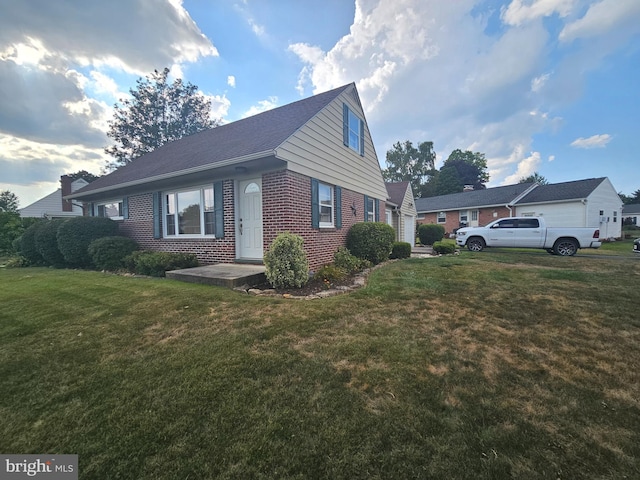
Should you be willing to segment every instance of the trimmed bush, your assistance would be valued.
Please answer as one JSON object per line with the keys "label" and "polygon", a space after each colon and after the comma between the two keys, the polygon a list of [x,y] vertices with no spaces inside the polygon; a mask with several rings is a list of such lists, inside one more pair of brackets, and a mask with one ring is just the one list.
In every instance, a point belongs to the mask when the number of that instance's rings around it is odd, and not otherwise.
{"label": "trimmed bush", "polygon": [[434,243],[443,239],[445,233],[445,229],[442,225],[430,224],[421,224],[418,229],[418,236],[422,245],[433,245]]}
{"label": "trimmed bush", "polygon": [[58,248],[57,235],[57,231],[60,225],[67,220],[63,219],[54,219],[49,221],[44,222],[40,228],[35,232],[35,244],[38,251],[46,264],[59,268],[63,268],[66,264],[64,257]]}
{"label": "trimmed bush", "polygon": [[276,288],[299,288],[306,284],[309,278],[309,264],[303,246],[304,241],[302,237],[289,233],[280,233],[274,240],[267,251],[264,256],[265,274],[268,282]]}
{"label": "trimmed bush", "polygon": [[93,265],[100,270],[106,270],[113,271],[124,268],[124,259],[139,248],[138,243],[129,238],[122,236],[111,236],[97,239],[91,242],[88,248],[88,252],[92,260]]}
{"label": "trimmed bush", "polygon": [[390,257],[392,259],[399,259],[410,258],[412,249],[411,245],[407,242],[394,242],[392,246]]}
{"label": "trimmed bush", "polygon": [[351,254],[349,250],[345,247],[339,247],[337,251],[334,254],[334,264],[336,267],[344,270],[348,273],[354,273],[370,267],[371,263],[368,261],[357,257]]}
{"label": "trimmed bush", "polygon": [[379,222],[365,222],[355,224],[351,227],[347,235],[346,244],[348,250],[354,255],[359,258],[367,260],[373,264],[378,264],[388,259],[395,239],[395,232],[393,228],[387,224]]}
{"label": "trimmed bush", "polygon": [[42,221],[34,223],[26,229],[20,238],[19,245],[19,252],[26,262],[26,264],[31,266],[44,265],[45,261],[36,246],[36,234],[45,224],[43,219]]}
{"label": "trimmed bush", "polygon": [[64,258],[67,263],[72,266],[77,267],[87,268],[92,266],[91,258],[88,252],[89,244],[96,239],[109,236],[116,236],[118,233],[118,224],[114,221],[108,218],[100,217],[74,217],[66,221],[59,226],[57,234],[58,247]]}
{"label": "trimmed bush", "polygon": [[137,274],[158,277],[164,277],[167,271],[179,269],[197,267],[199,263],[197,258],[194,254],[165,252],[135,251],[122,260],[124,267]]}
{"label": "trimmed bush", "polygon": [[455,242],[451,241],[443,240],[445,241],[438,241],[433,244],[433,249],[435,253],[442,254],[452,254],[456,252],[457,246]]}

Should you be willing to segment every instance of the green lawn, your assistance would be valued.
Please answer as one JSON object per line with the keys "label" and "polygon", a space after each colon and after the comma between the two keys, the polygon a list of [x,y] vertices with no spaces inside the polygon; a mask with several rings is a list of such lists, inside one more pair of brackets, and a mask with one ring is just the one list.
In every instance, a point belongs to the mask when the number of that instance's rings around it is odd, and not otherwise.
{"label": "green lawn", "polygon": [[640,258],[570,257],[502,251],[463,252],[458,256],[397,261],[373,272],[366,287],[352,294],[312,301],[252,297],[224,289],[157,279],[124,277],[93,272],[41,269],[0,269],[0,452],[79,454],[81,479],[327,478],[546,479],[640,479]]}

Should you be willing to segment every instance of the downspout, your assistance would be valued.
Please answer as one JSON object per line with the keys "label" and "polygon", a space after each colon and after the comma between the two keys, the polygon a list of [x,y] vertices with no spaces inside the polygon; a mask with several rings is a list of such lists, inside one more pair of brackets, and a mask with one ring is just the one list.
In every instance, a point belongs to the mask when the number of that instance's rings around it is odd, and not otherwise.
{"label": "downspout", "polygon": [[511,206],[508,204],[506,204],[505,207],[509,210],[510,214],[509,213],[509,218],[513,217],[513,214]]}

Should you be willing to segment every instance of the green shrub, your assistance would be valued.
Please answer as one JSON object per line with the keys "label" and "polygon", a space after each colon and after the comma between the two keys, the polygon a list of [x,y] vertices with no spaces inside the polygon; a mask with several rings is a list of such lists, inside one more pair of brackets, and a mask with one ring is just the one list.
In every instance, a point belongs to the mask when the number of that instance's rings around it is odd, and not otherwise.
{"label": "green shrub", "polygon": [[433,251],[439,254],[451,254],[455,252],[457,248],[456,242],[452,241],[443,240],[445,241],[438,241],[433,244]]}
{"label": "green shrub", "polygon": [[392,259],[399,259],[410,258],[412,249],[411,245],[407,242],[394,242],[392,246],[390,257]]}
{"label": "green shrub", "polygon": [[95,267],[100,270],[105,270],[114,271],[124,267],[123,259],[139,249],[138,243],[129,238],[122,236],[111,236],[97,239],[91,242],[88,248],[89,254]]}
{"label": "green shrub", "polygon": [[35,242],[36,248],[42,257],[45,263],[54,267],[61,268],[65,266],[66,262],[58,247],[57,236],[57,231],[60,225],[67,220],[61,219],[55,219],[44,222],[35,234]]}
{"label": "green shrub", "polygon": [[304,241],[302,237],[289,233],[280,233],[275,239],[264,256],[265,274],[268,282],[276,288],[299,288],[306,284],[309,278],[309,264],[303,246]]}
{"label": "green shrub", "polygon": [[346,244],[349,251],[354,255],[359,258],[367,260],[374,264],[378,264],[388,259],[395,239],[395,232],[393,228],[387,224],[379,222],[365,222],[355,224],[351,227],[347,235]]}
{"label": "green shrub", "polygon": [[348,273],[354,273],[370,267],[371,263],[368,261],[357,257],[351,254],[349,250],[345,247],[339,247],[337,251],[334,254],[334,264],[336,267],[344,270]]}
{"label": "green shrub", "polygon": [[14,247],[15,243],[15,240],[21,236],[24,230],[24,228],[19,214],[15,212],[10,212],[0,211],[0,255],[11,255],[17,253]]}
{"label": "green shrub", "polygon": [[123,259],[123,265],[129,270],[137,274],[158,277],[164,277],[166,272],[172,270],[197,267],[199,263],[197,258],[194,254],[165,252],[135,251]]}
{"label": "green shrub", "polygon": [[28,262],[26,261],[25,257],[19,255],[17,256],[13,256],[7,259],[4,265],[7,268],[19,268],[28,266]]}
{"label": "green shrub", "polygon": [[76,267],[92,267],[91,258],[88,252],[89,245],[92,241],[102,237],[110,236],[114,236],[118,234],[118,224],[114,221],[108,218],[100,217],[74,217],[66,221],[59,226],[57,234],[58,247],[66,262],[70,265]]}
{"label": "green shrub", "polygon": [[34,223],[26,229],[20,238],[19,245],[19,252],[22,257],[24,257],[26,264],[31,266],[44,265],[45,262],[36,245],[36,234],[45,224],[45,220],[40,220],[42,221]]}
{"label": "green shrub", "polygon": [[418,230],[418,236],[422,245],[433,245],[434,243],[443,239],[445,233],[445,229],[442,225],[430,224],[421,224]]}
{"label": "green shrub", "polygon": [[345,269],[338,267],[333,264],[322,266],[313,276],[314,281],[315,280],[324,282],[328,284],[338,281],[341,281],[347,278],[348,273]]}

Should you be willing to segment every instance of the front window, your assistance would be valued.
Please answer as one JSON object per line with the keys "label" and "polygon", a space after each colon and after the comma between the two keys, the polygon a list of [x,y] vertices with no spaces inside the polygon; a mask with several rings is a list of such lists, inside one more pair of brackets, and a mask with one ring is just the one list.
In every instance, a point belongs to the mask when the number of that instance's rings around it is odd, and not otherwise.
{"label": "front window", "polygon": [[123,219],[123,201],[114,201],[112,202],[108,202],[97,204],[97,216],[102,217],[113,219]]}
{"label": "front window", "polygon": [[165,194],[164,198],[165,202],[165,236],[192,236],[215,235],[214,196],[212,187],[203,187],[205,188],[178,191]]}
{"label": "front window", "polygon": [[377,202],[376,200],[372,198],[368,198],[367,201],[367,221],[370,222],[374,222],[376,218],[376,206]]}
{"label": "front window", "polygon": [[439,212],[437,216],[437,223],[440,224],[446,223],[446,213],[444,212]]}
{"label": "front window", "polygon": [[334,218],[333,187],[320,183],[318,186],[319,205],[320,213],[319,217],[320,227],[334,227]]}
{"label": "front window", "polygon": [[460,223],[467,223],[468,221],[468,211],[466,210],[461,210],[460,212],[459,219]]}

